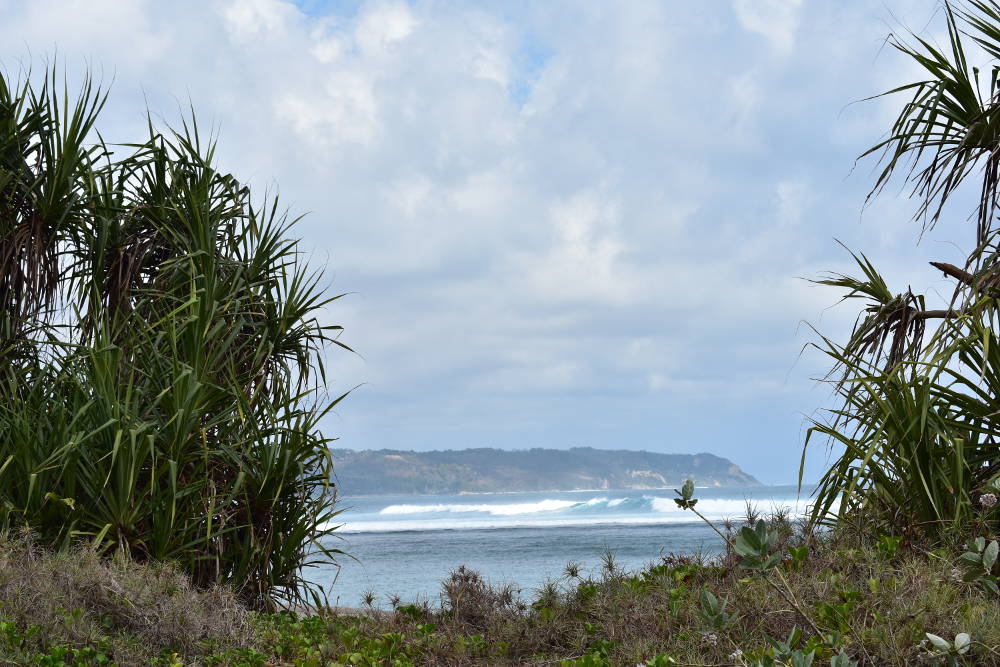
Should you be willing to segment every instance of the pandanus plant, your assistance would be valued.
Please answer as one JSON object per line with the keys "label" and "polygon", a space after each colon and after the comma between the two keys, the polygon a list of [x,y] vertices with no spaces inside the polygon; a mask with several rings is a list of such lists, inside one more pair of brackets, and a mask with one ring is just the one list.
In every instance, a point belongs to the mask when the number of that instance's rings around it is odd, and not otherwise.
{"label": "pandanus plant", "polygon": [[[997,335],[1000,312],[1000,226],[997,219],[1000,182],[1000,4],[991,0],[972,0],[959,6],[945,3],[943,11],[949,43],[943,48],[915,35],[889,36],[892,46],[919,66],[927,78],[883,93],[908,96],[886,138],[863,154],[878,156],[882,166],[869,197],[875,197],[897,174],[910,183],[922,232],[931,229],[952,208],[947,206],[961,186],[972,180],[979,194],[973,215],[975,227],[964,266],[934,261],[930,263],[953,282],[954,291],[946,308],[927,308],[924,297],[909,290],[895,293],[864,254],[854,254],[860,275],[829,275],[816,282],[845,290],[845,299],[864,302],[850,338],[842,344],[821,335],[817,346],[829,355],[834,365],[826,379],[834,388],[839,404],[809,430],[805,447],[817,435],[829,437],[840,452],[818,487],[813,519],[822,522],[876,521],[883,530],[936,534],[984,516],[977,498],[1000,475],[1000,344]],[[970,64],[969,51],[984,59],[983,68]]]}
{"label": "pandanus plant", "polygon": [[150,120],[146,138],[128,145],[105,145],[95,127],[106,95],[88,78],[73,97],[52,70],[41,81],[28,74],[15,84],[0,74],[0,299],[4,306],[0,328],[0,523],[4,529],[30,528],[42,543],[58,548],[86,540],[104,553],[177,562],[200,585],[227,584],[252,606],[263,609],[316,598],[321,592],[304,579],[305,566],[335,560],[336,498],[328,439],[320,430],[321,419],[343,396],[333,398],[325,392],[324,349],[339,342],[340,327],[323,323],[324,311],[339,295],[327,296],[321,273],[306,266],[299,242],[289,234],[294,224],[274,198],[254,198],[248,187],[215,167],[215,141],[202,142],[194,117],[176,130],[159,131]]}

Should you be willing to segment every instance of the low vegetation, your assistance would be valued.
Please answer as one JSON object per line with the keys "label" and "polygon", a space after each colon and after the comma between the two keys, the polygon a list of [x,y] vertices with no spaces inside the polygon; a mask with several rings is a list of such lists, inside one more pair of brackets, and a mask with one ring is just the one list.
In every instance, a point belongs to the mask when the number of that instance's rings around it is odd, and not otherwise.
{"label": "low vegetation", "polygon": [[120,665],[149,664],[174,653],[192,655],[202,652],[244,648],[252,644],[251,614],[228,588],[195,589],[190,577],[174,565],[157,561],[141,565],[126,557],[103,558],[91,547],[56,553],[41,548],[30,533],[7,537],[0,542],[0,664],[81,665],[116,663]]}
{"label": "low vegetation", "polygon": [[[718,527],[729,547],[717,559],[668,555],[637,572],[622,571],[608,553],[599,572],[585,572],[570,562],[562,579],[531,592],[492,586],[478,573],[460,567],[443,583],[439,601],[391,601],[391,609],[328,610],[302,616],[289,612],[262,614],[248,611],[225,589],[196,590],[175,567],[98,558],[89,548],[58,555],[40,551],[28,537],[7,538],[0,549],[0,662],[45,665],[296,665],[307,667],[406,665],[559,665],[589,667],[616,665],[781,665],[930,664],[979,665],[1000,664],[1000,606],[997,602],[997,541],[988,539],[927,549],[893,536],[817,535],[785,516],[751,517]],[[689,493],[679,500],[697,503]]]}
{"label": "low vegetation", "polygon": [[667,556],[638,572],[620,571],[609,554],[600,573],[589,574],[570,563],[563,577],[522,599],[514,589],[490,587],[477,573],[459,568],[443,585],[440,605],[394,603],[393,611],[317,618],[293,627],[312,627],[312,647],[320,664],[361,665],[558,665],[585,667],[612,665],[768,665],[947,664],[979,665],[1000,664],[1000,609],[989,581],[995,582],[997,542],[984,540],[968,550],[939,546],[929,551],[895,537],[816,536],[782,516],[763,518],[751,516],[740,528],[721,528],[730,547],[720,561],[688,556]]}

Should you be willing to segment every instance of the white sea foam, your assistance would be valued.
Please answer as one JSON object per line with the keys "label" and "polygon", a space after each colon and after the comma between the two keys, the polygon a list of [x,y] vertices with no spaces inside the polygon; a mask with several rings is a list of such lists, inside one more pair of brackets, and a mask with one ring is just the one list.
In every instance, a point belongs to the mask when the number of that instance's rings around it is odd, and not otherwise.
{"label": "white sea foam", "polygon": [[[743,517],[747,510],[747,501],[742,499],[724,499],[704,498],[697,501],[696,509],[701,513],[712,518],[736,518]],[[751,500],[751,505],[766,514],[774,512],[779,509],[786,508],[792,514],[800,514],[804,512],[808,503],[807,499],[786,498],[773,500],[755,501]],[[680,511],[672,498],[652,497],[651,505],[653,512],[672,513]]]}
{"label": "white sea foam", "polygon": [[340,534],[417,531],[452,530],[474,530],[516,528],[546,528],[607,525],[650,525],[699,522],[698,518],[687,514],[672,517],[658,516],[630,516],[615,518],[592,518],[588,519],[568,517],[545,519],[464,519],[421,519],[394,521],[346,521],[336,533]]}
{"label": "white sea foam", "polygon": [[[629,503],[635,511],[665,514],[683,513],[672,498],[645,496],[630,498],[616,498],[598,497],[583,501],[547,499],[532,503],[430,504],[399,504],[387,506],[378,512],[383,516],[449,514],[469,514],[476,513],[504,517],[559,512],[563,510],[595,510],[617,508]],[[697,508],[703,514],[721,517],[741,517],[746,511],[746,501],[741,499],[709,499],[700,499]],[[779,507],[787,507],[793,514],[804,510],[805,500],[787,499],[757,503],[759,509],[767,512]]]}
{"label": "white sea foam", "polygon": [[[611,498],[603,496],[583,500],[547,499],[526,503],[484,503],[474,504],[456,503],[396,504],[385,507],[375,513],[355,514],[347,519],[339,532],[352,533],[447,530],[473,530],[506,528],[599,525],[643,525],[697,522],[698,518],[691,513],[678,508],[671,497],[644,495],[638,496]],[[731,518],[738,520],[745,515],[747,505],[745,499],[729,498],[702,498],[696,507],[702,515],[712,520]],[[808,499],[786,498],[751,501],[765,514],[784,508],[792,516],[802,516],[808,509]]]}
{"label": "white sea foam", "polygon": [[391,505],[381,510],[379,515],[403,515],[445,513],[484,513],[496,516],[511,516],[556,511],[581,504],[575,501],[546,499],[541,501],[533,503],[487,504],[430,504],[426,505],[408,504]]}

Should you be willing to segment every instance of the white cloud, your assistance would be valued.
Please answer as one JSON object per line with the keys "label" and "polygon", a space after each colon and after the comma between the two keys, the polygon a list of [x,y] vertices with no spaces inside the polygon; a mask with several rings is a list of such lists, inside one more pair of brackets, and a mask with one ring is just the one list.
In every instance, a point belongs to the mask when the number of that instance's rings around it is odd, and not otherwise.
{"label": "white cloud", "polygon": [[778,203],[778,221],[784,225],[792,225],[801,221],[803,212],[808,203],[809,187],[803,179],[781,180],[776,187],[776,192]]}
{"label": "white cloud", "polygon": [[730,84],[731,93],[736,113],[742,115],[754,112],[758,107],[762,98],[762,91],[757,72],[753,70],[748,70],[735,77]]}
{"label": "white cloud", "polygon": [[[56,43],[72,69],[86,57],[117,77],[102,127],[110,140],[131,140],[142,128],[145,103],[169,120],[188,98],[208,124],[219,126],[222,165],[261,188],[277,183],[294,213],[312,212],[298,228],[318,261],[328,261],[338,289],[355,292],[330,310],[364,360],[333,353],[329,368],[340,388],[368,381],[329,425],[344,446],[601,445],[718,450],[766,477],[797,453],[800,415],[824,397],[805,393],[807,371],[792,371],[799,348],[798,322],[816,318],[835,299],[796,277],[847,266],[834,235],[857,247],[877,246],[890,270],[923,265],[925,251],[897,250],[912,234],[904,204],[885,205],[857,224],[865,177],[844,181],[867,133],[877,136],[884,123],[864,106],[839,114],[847,102],[871,93],[897,75],[888,57],[872,67],[883,15],[864,3],[813,3],[737,0],[735,13],[716,3],[532,3],[506,6],[361,1],[355,13],[308,2],[310,12],[280,0],[136,2],[38,0],[25,4],[0,1],[0,55],[10,71],[28,47],[42,56]],[[783,59],[748,48],[760,34]],[[824,321],[840,331],[851,318],[830,314]],[[744,441],[768,445],[749,460]],[[917,287],[923,274],[914,269],[904,274]]]}
{"label": "white cloud", "polygon": [[669,381],[666,377],[659,373],[652,372],[647,375],[647,384],[650,391],[657,392],[662,390],[669,386]]}
{"label": "white cloud", "polygon": [[287,30],[292,22],[299,17],[299,12],[292,3],[279,0],[232,0],[222,10],[228,32],[236,42],[245,43],[251,40],[278,39],[287,34]]}
{"label": "white cloud", "polygon": [[627,249],[618,237],[620,213],[616,204],[595,193],[584,192],[550,205],[548,217],[554,237],[549,248],[540,254],[522,255],[517,260],[517,270],[524,278],[528,286],[527,292],[534,298],[558,303],[563,301],[582,302],[593,304],[624,305],[638,298],[631,267],[623,266],[622,258]]}
{"label": "white cloud", "polygon": [[799,11],[803,0],[734,0],[734,6],[740,23],[744,29],[764,36],[779,53],[788,54],[794,45],[799,22]]}
{"label": "white cloud", "polygon": [[346,70],[331,74],[323,81],[321,90],[303,90],[291,91],[277,99],[274,110],[277,122],[290,125],[302,141],[318,146],[330,148],[344,142],[371,144],[379,130],[378,105],[372,86],[374,81],[364,75]]}
{"label": "white cloud", "polygon": [[407,3],[397,2],[366,6],[356,30],[356,43],[363,53],[367,55],[380,55],[389,51],[396,43],[410,36],[417,27],[417,22]]}

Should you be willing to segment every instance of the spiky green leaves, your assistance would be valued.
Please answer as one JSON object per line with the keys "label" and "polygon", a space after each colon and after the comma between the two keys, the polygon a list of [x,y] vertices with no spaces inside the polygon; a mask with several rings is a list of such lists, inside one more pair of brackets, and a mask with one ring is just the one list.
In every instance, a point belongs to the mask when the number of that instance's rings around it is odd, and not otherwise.
{"label": "spiky green leaves", "polygon": [[87,86],[74,104],[29,81],[12,93],[0,74],[0,299],[8,308],[0,326],[0,356],[14,337],[28,353],[6,356],[0,367],[0,526],[29,525],[50,546],[88,539],[102,550],[176,562],[200,585],[228,583],[252,606],[269,607],[279,599],[312,602],[301,568],[335,558],[336,512],[329,442],[318,426],[336,401],[325,396],[323,347],[336,341],[340,328],[321,324],[329,304],[320,273],[304,265],[288,219],[274,200],[255,201],[249,189],[213,165],[214,144],[201,142],[194,120],[175,132],[160,132],[150,124],[147,138],[113,151],[90,132],[103,96]]}
{"label": "spiky green leaves", "polygon": [[923,72],[923,80],[895,87],[884,95],[908,95],[886,139],[863,154],[881,154],[881,168],[869,197],[876,195],[897,174],[912,183],[917,217],[929,229],[939,220],[950,197],[971,177],[979,194],[977,232],[958,244],[972,249],[960,266],[937,261],[930,263],[955,282],[943,308],[926,309],[924,297],[909,290],[894,292],[863,253],[853,253],[862,274],[856,277],[834,273],[816,282],[844,289],[844,298],[865,300],[849,341],[841,344],[824,337],[820,346],[833,362],[830,376],[839,403],[824,420],[814,422],[805,442],[821,434],[843,452],[820,481],[812,519],[830,524],[847,519],[873,522],[872,530],[937,535],[979,518],[971,495],[996,473],[995,443],[1000,436],[1000,419],[995,408],[1000,396],[1000,363],[995,332],[1000,325],[1000,229],[996,228],[1000,205],[1000,67],[986,60],[981,68],[967,58],[981,49],[994,58],[1000,53],[1000,10],[993,0],[973,0],[960,4],[944,3],[947,41],[943,47],[917,35],[890,36],[890,42]]}

